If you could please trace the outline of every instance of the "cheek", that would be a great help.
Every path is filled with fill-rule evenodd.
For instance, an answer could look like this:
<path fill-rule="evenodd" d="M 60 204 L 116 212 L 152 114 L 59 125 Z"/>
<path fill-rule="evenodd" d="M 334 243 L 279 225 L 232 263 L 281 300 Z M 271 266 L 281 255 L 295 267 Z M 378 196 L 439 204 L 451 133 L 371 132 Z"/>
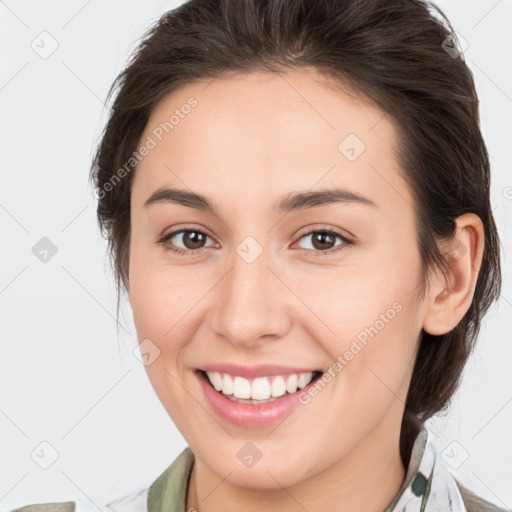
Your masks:
<path fill-rule="evenodd" d="M 354 338 L 366 328 L 376 323 L 381 329 L 381 316 L 385 315 L 384 321 L 395 318 L 397 310 L 404 306 L 405 300 L 409 305 L 410 280 L 405 273 L 401 274 L 397 271 L 393 272 L 388 269 L 376 272 L 372 266 L 363 267 L 340 268 L 339 272 L 333 271 L 321 278 L 317 275 L 313 278 L 296 279 L 294 285 L 294 292 L 306 306 L 306 310 L 302 306 L 302 313 L 306 312 L 307 323 L 311 327 L 318 325 L 315 334 L 318 339 L 329 338 L 344 340 Z"/>
<path fill-rule="evenodd" d="M 136 257 L 130 261 L 130 303 L 139 343 L 148 343 L 143 341 L 149 339 L 158 349 L 151 348 L 153 354 L 159 354 L 150 364 L 144 366 L 152 386 L 162 404 L 178 429 L 186 429 L 187 424 L 188 396 L 183 390 L 186 368 L 182 361 L 187 341 L 191 335 L 187 326 L 187 313 L 191 308 L 191 304 L 182 291 L 184 284 L 175 271 L 171 272 L 169 268 L 164 272 L 162 266 L 151 264 L 142 258 Z"/>
<path fill-rule="evenodd" d="M 382 393 L 389 394 L 386 384 L 396 393 L 399 389 L 405 376 L 412 370 L 411 365 L 413 361 L 421 328 L 419 305 L 415 300 L 413 283 L 419 278 L 419 265 L 413 253 L 406 259 L 403 254 L 394 260 L 388 258 L 386 268 L 376 262 L 372 265 L 344 270 L 330 279 L 317 280 L 313 283 L 303 281 L 299 289 L 300 296 L 306 298 L 308 309 L 315 313 L 307 323 L 312 337 L 320 341 L 332 360 L 341 363 L 332 367 L 332 374 L 343 374 L 343 386 L 364 394 L 371 400 L 374 392 L 380 388 Z"/>
<path fill-rule="evenodd" d="M 158 345 L 164 345 L 164 341 L 174 336 L 174 332 L 180 327 L 179 320 L 186 315 L 192 306 L 196 297 L 200 295 L 201 290 L 196 289 L 200 283 L 196 277 L 190 279 L 190 267 L 184 267 L 170 266 L 162 256 L 159 250 L 145 246 L 133 236 L 130 251 L 130 266 L 129 270 L 130 288 L 129 299 L 139 339 L 149 338 Z"/>
<path fill-rule="evenodd" d="M 179 341 L 183 336 L 183 330 L 186 325 L 187 311 L 191 309 L 193 295 L 183 292 L 181 285 L 174 279 L 171 284 L 169 278 L 165 281 L 152 278 L 148 276 L 144 281 L 136 282 L 130 293 L 130 303 L 133 313 L 133 317 L 139 340 L 148 338 L 159 347 L 162 352 L 176 348 L 174 341 Z"/>

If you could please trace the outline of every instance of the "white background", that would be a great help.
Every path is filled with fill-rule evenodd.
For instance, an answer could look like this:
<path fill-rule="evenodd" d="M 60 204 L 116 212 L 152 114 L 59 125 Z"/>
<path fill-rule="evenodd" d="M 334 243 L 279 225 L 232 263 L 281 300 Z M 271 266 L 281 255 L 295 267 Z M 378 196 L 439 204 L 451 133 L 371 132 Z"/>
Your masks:
<path fill-rule="evenodd" d="M 161 405 L 133 351 L 137 342 L 129 306 L 125 304 L 118 340 L 115 319 L 116 296 L 113 277 L 106 256 L 106 245 L 97 228 L 95 205 L 88 179 L 91 157 L 107 114 L 102 105 L 109 87 L 141 35 L 159 16 L 182 2 L 90 1 L 28 2 L 9 0 L 0 3 L 0 126 L 1 156 L 0 221 L 2 237 L 0 284 L 1 339 L 0 378 L 0 510 L 7 510 L 30 503 L 75 500 L 79 510 L 101 507 L 110 500 L 149 485 L 187 445 Z M 510 55 L 512 48 L 512 0 L 484 1 L 443 0 L 437 3 L 469 45 L 464 55 L 474 75 L 481 103 L 481 122 L 492 164 L 492 203 L 503 246 L 504 287 L 501 299 L 484 321 L 477 348 L 467 367 L 463 384 L 448 415 L 428 423 L 439 449 L 458 466 L 467 451 L 467 459 L 451 472 L 476 493 L 503 506 L 512 507 L 511 431 L 512 402 L 510 318 L 512 314 L 512 293 L 510 263 L 512 204 L 511 140 L 512 90 Z M 37 466 L 30 454 L 45 440 L 58 451 L 58 459 L 47 470 Z M 42 31 L 50 33 L 60 46 L 48 59 L 42 59 L 30 46 Z M 35 257 L 31 248 L 43 237 L 48 237 L 59 250 L 46 264 Z"/>

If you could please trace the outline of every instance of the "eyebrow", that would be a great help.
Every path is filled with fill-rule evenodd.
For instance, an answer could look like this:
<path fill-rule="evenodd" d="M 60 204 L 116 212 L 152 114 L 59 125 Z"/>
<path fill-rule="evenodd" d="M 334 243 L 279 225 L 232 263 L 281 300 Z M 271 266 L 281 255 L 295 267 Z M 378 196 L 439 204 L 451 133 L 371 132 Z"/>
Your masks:
<path fill-rule="evenodd" d="M 273 210 L 279 213 L 283 213 L 298 210 L 302 210 L 318 206 L 338 203 L 347 204 L 352 203 L 366 205 L 378 208 L 378 205 L 372 200 L 356 192 L 345 189 L 336 188 L 315 191 L 297 192 L 291 193 L 273 204 Z M 144 207 L 148 207 L 153 204 L 162 203 L 173 203 L 215 214 L 217 210 L 213 201 L 206 196 L 192 192 L 173 188 L 160 187 L 144 202 Z"/>

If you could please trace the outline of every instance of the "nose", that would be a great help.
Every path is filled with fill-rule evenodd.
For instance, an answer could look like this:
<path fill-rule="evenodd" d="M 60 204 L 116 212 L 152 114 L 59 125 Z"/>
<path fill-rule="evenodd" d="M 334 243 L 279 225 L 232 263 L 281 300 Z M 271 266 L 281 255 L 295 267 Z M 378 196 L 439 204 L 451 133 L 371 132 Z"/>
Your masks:
<path fill-rule="evenodd" d="M 230 269 L 221 281 L 215 286 L 216 293 L 214 299 L 213 312 L 210 317 L 210 326 L 214 333 L 228 340 L 231 344 L 248 348 L 266 343 L 273 339 L 278 339 L 284 336 L 290 327 L 291 317 L 289 308 L 291 307 L 290 292 L 272 270 L 267 252 L 263 251 L 254 261 L 247 260 L 235 252 L 232 257 Z"/>

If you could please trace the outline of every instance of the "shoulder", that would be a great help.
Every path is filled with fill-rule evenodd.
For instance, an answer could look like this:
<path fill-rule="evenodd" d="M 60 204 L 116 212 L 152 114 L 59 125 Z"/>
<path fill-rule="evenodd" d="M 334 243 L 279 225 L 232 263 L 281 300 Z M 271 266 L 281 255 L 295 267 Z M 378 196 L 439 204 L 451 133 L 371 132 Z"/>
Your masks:
<path fill-rule="evenodd" d="M 188 485 L 192 469 L 195 462 L 195 456 L 188 445 L 172 463 L 153 483 L 149 488 L 148 497 L 148 508 L 150 512 L 155 511 L 177 512 L 185 509 Z"/>
<path fill-rule="evenodd" d="M 102 507 L 94 506 L 84 508 L 77 506 L 75 501 L 44 503 L 31 504 L 7 511 L 10 512 L 147 512 L 147 505 L 148 487 L 138 491 L 110 501 Z"/>
<path fill-rule="evenodd" d="M 195 457 L 188 445 L 151 485 L 133 493 L 111 501 L 100 507 L 94 506 L 90 509 L 84 510 L 73 501 L 29 504 L 6 512 L 149 512 L 164 510 L 170 512 L 177 510 L 183 510 L 185 504 L 187 487 L 193 465 L 195 461 Z"/>
<path fill-rule="evenodd" d="M 66 502 L 42 503 L 36 504 L 32 504 L 26 505 L 12 510 L 9 512 L 75 512 L 76 506 L 76 502 L 72 501 Z"/>
<path fill-rule="evenodd" d="M 485 500 L 477 495 L 469 489 L 465 487 L 462 483 L 455 479 L 466 508 L 468 512 L 512 512 L 512 509 L 508 509 L 500 507 L 490 502 Z"/>

